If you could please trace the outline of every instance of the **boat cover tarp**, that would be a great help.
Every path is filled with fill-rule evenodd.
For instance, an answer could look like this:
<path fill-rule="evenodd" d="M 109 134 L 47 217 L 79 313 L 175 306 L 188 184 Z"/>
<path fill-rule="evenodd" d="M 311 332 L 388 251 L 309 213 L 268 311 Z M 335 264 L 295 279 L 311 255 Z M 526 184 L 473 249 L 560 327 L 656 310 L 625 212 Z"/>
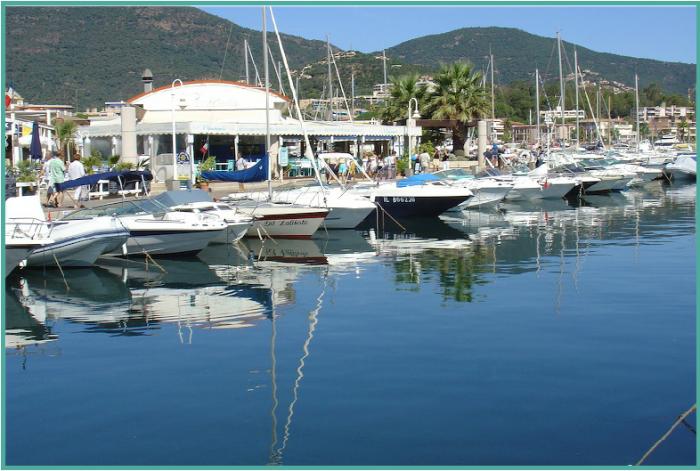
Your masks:
<path fill-rule="evenodd" d="M 209 181 L 218 181 L 239 182 L 243 183 L 252 182 L 265 181 L 267 178 L 267 159 L 262 158 L 255 165 L 247 169 L 238 171 L 204 171 L 200 174 L 202 178 Z"/>
<path fill-rule="evenodd" d="M 71 180 L 67 180 L 62 183 L 57 183 L 55 186 L 58 191 L 63 191 L 81 186 L 93 185 L 97 184 L 100 180 L 107 180 L 117 182 L 121 179 L 121 184 L 125 186 L 130 183 L 137 182 L 141 182 L 142 177 L 144 181 L 149 181 L 153 179 L 153 176 L 150 171 L 132 171 L 128 170 L 126 171 L 97 173 Z"/>
<path fill-rule="evenodd" d="M 397 182 L 397 187 L 405 187 L 417 185 L 421 185 L 431 181 L 438 181 L 441 179 L 435 175 L 429 174 L 420 174 L 411 176 Z"/>
<path fill-rule="evenodd" d="M 167 191 L 151 198 L 151 199 L 169 207 L 177 206 L 195 202 L 211 202 L 212 199 L 209 193 L 205 191 L 197 189 L 192 189 L 190 190 L 181 190 Z"/>

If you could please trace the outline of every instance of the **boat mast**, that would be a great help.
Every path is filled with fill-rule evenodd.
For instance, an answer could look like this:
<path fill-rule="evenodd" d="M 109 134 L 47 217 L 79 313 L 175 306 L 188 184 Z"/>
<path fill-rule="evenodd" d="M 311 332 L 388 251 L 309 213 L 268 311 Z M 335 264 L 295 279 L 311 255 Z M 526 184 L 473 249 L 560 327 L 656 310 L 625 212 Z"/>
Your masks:
<path fill-rule="evenodd" d="M 308 134 L 305 129 L 304 122 L 299 103 L 299 97 L 297 93 L 298 89 L 298 82 L 299 76 L 297 76 L 297 87 L 295 87 L 291 77 L 291 73 L 279 32 L 272 7 L 270 7 L 270 16 L 278 43 L 280 54 L 282 58 L 293 100 L 295 105 L 294 107 L 304 140 L 305 147 L 304 152 L 305 157 L 309 159 L 320 187 L 325 192 L 324 186 L 321 179 L 319 171 L 319 167 L 313 153 Z M 323 91 L 321 97 L 323 100 Z M 331 175 L 335 177 L 332 173 Z"/>
<path fill-rule="evenodd" d="M 267 159 L 267 171 L 268 191 L 270 200 L 272 200 L 272 193 L 271 170 L 272 164 L 269 151 L 271 146 L 269 114 L 269 77 L 268 54 L 264 52 L 268 50 L 267 39 L 267 32 L 266 7 L 262 7 L 262 24 L 264 67 L 265 106 L 265 127 L 266 131 L 265 144 L 265 156 Z"/>
<path fill-rule="evenodd" d="M 562 131 L 564 128 L 565 114 L 565 97 L 564 82 L 562 64 L 561 43 L 561 39 L 560 34 L 561 33 L 557 32 L 558 54 L 559 64 L 560 86 L 561 113 L 562 127 Z"/>
<path fill-rule="evenodd" d="M 328 73 L 328 83 L 329 91 L 328 95 L 329 99 L 328 116 L 328 120 L 332 122 L 333 116 L 332 108 L 333 96 L 332 82 L 331 59 L 331 52 L 329 39 L 327 35 L 327 51 Z"/>
<path fill-rule="evenodd" d="M 537 68 L 536 70 L 535 76 L 536 86 L 536 98 L 535 96 L 536 102 L 536 117 L 537 133 L 536 131 L 537 139 L 537 145 L 539 146 L 541 142 L 540 125 L 540 110 L 539 87 L 539 73 Z"/>
<path fill-rule="evenodd" d="M 247 39 L 244 39 L 244 49 L 245 67 L 245 71 L 246 83 L 249 84 L 250 82 L 249 75 L 249 71 L 248 50 L 248 46 Z"/>
<path fill-rule="evenodd" d="M 579 126 L 579 101 L 578 78 L 578 73 L 577 52 L 575 47 L 574 49 L 574 55 L 575 89 L 575 101 L 576 123 L 576 146 L 578 147 L 580 143 Z"/>
<path fill-rule="evenodd" d="M 639 152 L 640 146 L 640 132 L 639 109 L 639 105 L 638 82 L 638 77 L 635 73 L 635 99 L 636 121 L 636 141 L 637 152 Z"/>
<path fill-rule="evenodd" d="M 355 110 L 355 83 L 354 68 L 351 73 L 351 99 L 352 115 L 354 118 Z"/>
<path fill-rule="evenodd" d="M 490 50 L 490 55 L 491 89 L 491 116 L 492 120 L 495 120 L 495 96 L 494 89 L 495 91 L 494 84 L 494 60 L 493 55 Z M 493 128 L 493 122 L 492 124 L 492 130 Z"/>

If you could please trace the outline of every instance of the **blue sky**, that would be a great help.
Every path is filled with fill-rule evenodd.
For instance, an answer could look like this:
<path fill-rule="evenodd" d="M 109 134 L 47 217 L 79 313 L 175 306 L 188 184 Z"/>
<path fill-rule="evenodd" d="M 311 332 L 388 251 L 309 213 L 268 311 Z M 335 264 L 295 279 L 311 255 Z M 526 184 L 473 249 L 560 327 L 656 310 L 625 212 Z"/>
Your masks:
<path fill-rule="evenodd" d="M 571 6 L 541 7 L 520 6 L 494 7 L 370 7 L 366 6 L 346 7 L 322 7 L 278 6 L 273 9 L 280 31 L 310 39 L 324 39 L 327 33 L 332 43 L 341 48 L 370 52 L 390 47 L 412 38 L 472 26 L 494 26 L 515 27 L 541 36 L 554 37 L 559 29 L 564 39 L 594 50 L 630 56 L 691 63 L 696 63 L 696 14 L 694 6 L 668 7 L 637 6 L 623 7 L 592 6 L 576 7 Z M 203 7 L 205 11 L 228 19 L 242 26 L 261 30 L 261 7 Z"/>

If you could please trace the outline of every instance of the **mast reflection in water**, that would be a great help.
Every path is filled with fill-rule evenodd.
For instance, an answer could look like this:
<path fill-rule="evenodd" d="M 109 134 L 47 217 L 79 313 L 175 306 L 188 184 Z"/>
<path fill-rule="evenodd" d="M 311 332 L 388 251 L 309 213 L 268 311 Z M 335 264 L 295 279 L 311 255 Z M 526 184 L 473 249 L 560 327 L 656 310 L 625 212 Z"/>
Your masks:
<path fill-rule="evenodd" d="M 311 241 L 246 241 L 236 246 L 209 246 L 196 259 L 158 261 L 162 268 L 136 260 L 102 260 L 97 268 L 64 272 L 25 270 L 6 278 L 6 376 L 7 464 L 12 465 L 621 465 L 634 463 L 695 399 L 695 186 L 652 185 L 620 194 L 586 197 L 575 207 L 564 201 L 543 201 L 534 206 L 506 204 L 497 210 L 448 213 L 437 219 L 413 222 L 403 231 L 392 225 L 322 233 Z M 694 465 L 695 435 L 679 427 L 646 462 L 657 465 Z"/>

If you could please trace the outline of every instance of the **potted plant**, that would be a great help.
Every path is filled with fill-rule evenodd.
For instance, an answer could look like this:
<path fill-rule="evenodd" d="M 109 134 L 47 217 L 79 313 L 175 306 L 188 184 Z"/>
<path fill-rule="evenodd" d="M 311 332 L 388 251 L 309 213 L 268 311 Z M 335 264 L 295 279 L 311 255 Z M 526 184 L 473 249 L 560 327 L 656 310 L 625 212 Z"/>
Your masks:
<path fill-rule="evenodd" d="M 83 158 L 82 162 L 87 175 L 93 174 L 96 167 L 98 168 L 102 166 L 103 162 L 99 151 L 93 150 L 89 156 Z"/>
<path fill-rule="evenodd" d="M 216 166 L 216 156 L 210 155 L 205 160 L 200 163 L 198 172 L 195 183 L 198 188 L 205 190 L 209 189 L 209 182 L 201 176 L 203 172 L 207 171 L 211 171 L 215 170 Z"/>
<path fill-rule="evenodd" d="M 17 165 L 17 175 L 16 182 L 27 183 L 32 183 L 36 184 L 38 180 L 38 176 L 36 164 L 30 160 L 21 160 Z M 28 190 L 30 194 L 34 192 L 34 185 L 31 185 Z"/>

